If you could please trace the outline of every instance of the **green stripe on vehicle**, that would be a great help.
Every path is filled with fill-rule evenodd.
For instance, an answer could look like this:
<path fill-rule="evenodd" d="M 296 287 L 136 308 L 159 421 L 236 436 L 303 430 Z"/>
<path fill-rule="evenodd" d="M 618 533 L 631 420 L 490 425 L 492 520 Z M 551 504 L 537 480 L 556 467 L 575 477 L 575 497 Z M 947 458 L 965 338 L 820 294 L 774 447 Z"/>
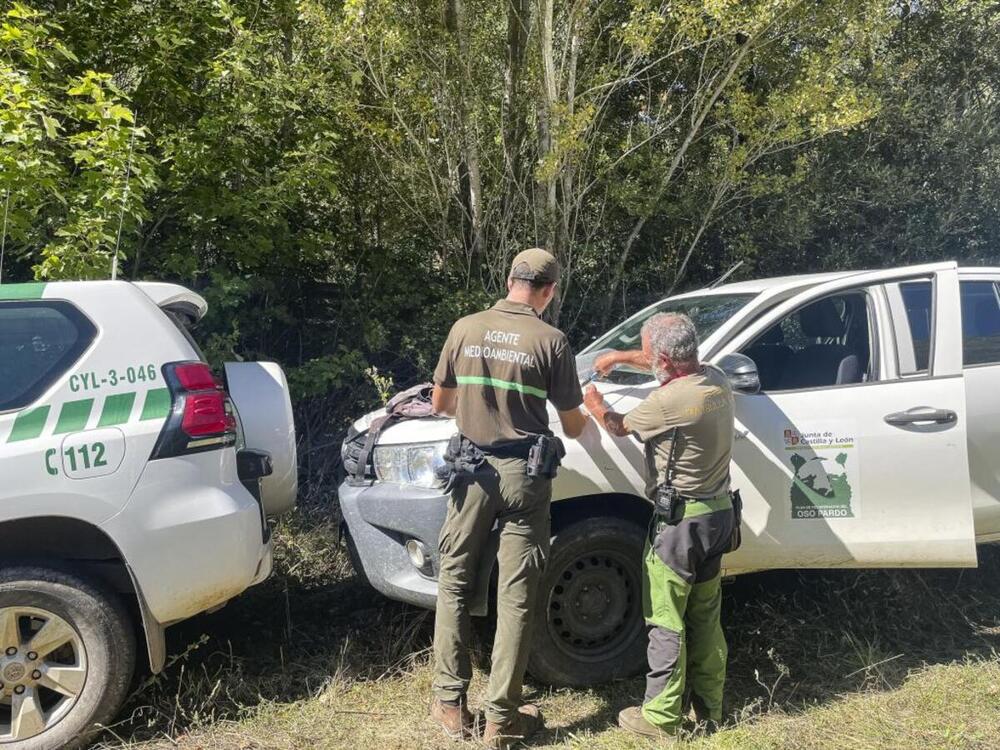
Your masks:
<path fill-rule="evenodd" d="M 32 283 L 10 284 L 0 285 L 0 300 L 27 300 L 40 299 L 46 285 L 46 282 L 30 282 Z"/>
<path fill-rule="evenodd" d="M 165 388 L 160 388 L 147 391 L 140 419 L 142 421 L 162 418 L 166 417 L 169 411 L 171 402 L 169 390 Z"/>
<path fill-rule="evenodd" d="M 44 428 L 50 410 L 50 406 L 46 405 L 33 409 L 20 412 L 15 419 L 8 441 L 13 442 L 33 439 L 40 436 Z"/>
<path fill-rule="evenodd" d="M 94 398 L 65 402 L 62 406 L 55 429 L 53 434 L 63 434 L 82 430 L 86 425 L 92 410 Z"/>
<path fill-rule="evenodd" d="M 135 402 L 136 392 L 129 392 L 110 396 L 106 398 L 98 425 L 99 428 L 123 424 L 128 422 Z"/>
<path fill-rule="evenodd" d="M 507 390 L 514 390 L 528 395 L 532 395 L 543 399 L 547 398 L 547 391 L 534 387 L 514 382 L 489 377 L 477 376 L 457 376 L 456 380 L 459 384 L 470 385 L 487 385 Z"/>

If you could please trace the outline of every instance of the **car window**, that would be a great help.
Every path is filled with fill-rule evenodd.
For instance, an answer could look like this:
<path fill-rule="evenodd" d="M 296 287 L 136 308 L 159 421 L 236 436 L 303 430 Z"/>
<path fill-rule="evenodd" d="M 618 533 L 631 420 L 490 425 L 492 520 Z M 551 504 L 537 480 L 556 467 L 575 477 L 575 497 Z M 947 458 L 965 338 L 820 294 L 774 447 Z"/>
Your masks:
<path fill-rule="evenodd" d="M 872 379 L 872 333 L 867 294 L 861 291 L 853 291 L 816 300 L 793 312 L 765 331 L 740 352 L 752 358 L 757 365 L 762 391 L 791 390 L 854 384 Z"/>
<path fill-rule="evenodd" d="M 683 313 L 691 318 L 702 341 L 714 332 L 756 296 L 755 294 L 714 294 L 694 297 L 668 299 L 632 317 L 591 344 L 577 359 L 577 370 L 583 377 L 591 368 L 593 360 L 599 353 L 610 350 L 624 351 L 641 348 L 641 329 L 645 322 L 655 314 L 669 312 Z M 622 384 L 636 384 L 648 381 L 651 375 L 622 366 L 607 376 L 609 381 Z"/>
<path fill-rule="evenodd" d="M 933 293 L 932 282 L 927 280 L 899 284 L 899 289 L 905 311 L 905 325 L 901 327 L 895 315 L 897 347 L 900 374 L 905 376 L 928 372 L 933 326 Z"/>
<path fill-rule="evenodd" d="M 193 336 L 192 329 L 194 324 L 189 319 L 174 311 L 165 308 L 163 311 L 183 336 L 187 342 L 194 350 L 201 361 L 207 362 L 204 354 L 201 348 Z"/>
<path fill-rule="evenodd" d="M 65 373 L 87 348 L 96 334 L 93 324 L 69 303 L 58 301 L 0 302 L 0 412 L 23 408 L 34 402 L 61 376 Z"/>
<path fill-rule="evenodd" d="M 963 339 L 963 362 L 965 366 L 1000 363 L 1000 291 L 995 281 L 961 281 L 960 286 Z"/>

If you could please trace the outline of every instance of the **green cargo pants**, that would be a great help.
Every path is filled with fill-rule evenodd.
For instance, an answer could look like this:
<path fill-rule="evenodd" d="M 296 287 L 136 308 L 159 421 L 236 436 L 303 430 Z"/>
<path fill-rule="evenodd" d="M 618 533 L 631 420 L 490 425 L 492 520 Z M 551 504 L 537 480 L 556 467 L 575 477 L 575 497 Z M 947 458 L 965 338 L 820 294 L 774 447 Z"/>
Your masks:
<path fill-rule="evenodd" d="M 495 526 L 499 534 L 498 565 L 497 624 L 485 713 L 488 720 L 502 724 L 520 705 L 523 678 L 530 650 L 530 629 L 540 580 L 549 551 L 551 479 L 526 477 L 524 459 L 488 457 L 485 469 L 470 483 L 464 483 L 453 492 L 440 538 L 440 565 L 434 639 L 435 662 L 434 695 L 444 701 L 456 701 L 466 694 L 472 675 L 469 647 L 471 636 L 470 604 L 485 550 L 493 549 L 488 542 Z"/>
<path fill-rule="evenodd" d="M 648 722 L 668 732 L 675 732 L 682 722 L 686 692 L 702 713 L 715 721 L 721 720 L 727 653 L 727 647 L 720 620 L 721 600 L 721 558 L 730 541 L 733 523 L 731 499 L 726 494 L 707 500 L 686 502 L 683 520 L 673 526 L 663 524 L 654 516 L 645 552 L 643 602 L 645 619 L 651 627 L 647 652 L 649 668 L 642 714 Z"/>

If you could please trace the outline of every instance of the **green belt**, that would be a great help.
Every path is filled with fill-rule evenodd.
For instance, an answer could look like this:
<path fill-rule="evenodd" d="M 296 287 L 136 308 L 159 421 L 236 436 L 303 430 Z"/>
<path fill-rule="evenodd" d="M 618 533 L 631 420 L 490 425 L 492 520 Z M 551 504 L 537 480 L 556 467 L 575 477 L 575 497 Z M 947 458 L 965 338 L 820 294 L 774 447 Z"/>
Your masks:
<path fill-rule="evenodd" d="M 714 497 L 705 499 L 699 499 L 681 496 L 685 503 L 683 518 L 690 518 L 708 514 L 714 512 L 732 509 L 732 503 L 728 491 Z"/>
<path fill-rule="evenodd" d="M 703 515 L 714 512 L 732 509 L 732 502 L 728 492 L 725 492 L 715 497 L 707 499 L 690 500 L 686 503 L 684 516 L 685 518 Z"/>

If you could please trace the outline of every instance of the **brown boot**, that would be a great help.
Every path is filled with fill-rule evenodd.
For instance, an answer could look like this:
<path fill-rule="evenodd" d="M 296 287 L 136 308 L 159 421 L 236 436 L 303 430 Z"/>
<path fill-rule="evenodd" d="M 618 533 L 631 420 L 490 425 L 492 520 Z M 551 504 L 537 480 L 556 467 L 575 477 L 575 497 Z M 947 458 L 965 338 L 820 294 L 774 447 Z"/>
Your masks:
<path fill-rule="evenodd" d="M 475 723 L 474 717 L 467 708 L 465 698 L 461 699 L 460 704 L 455 706 L 443 702 L 436 697 L 432 702 L 430 708 L 430 716 L 433 721 L 442 727 L 446 735 L 453 740 L 460 740 L 469 739 L 474 735 Z"/>
<path fill-rule="evenodd" d="M 618 722 L 620 727 L 636 734 L 652 738 L 663 739 L 677 735 L 676 728 L 660 728 L 647 721 L 643 715 L 641 707 L 635 706 L 624 709 L 619 713 Z"/>
<path fill-rule="evenodd" d="M 544 720 L 540 711 L 536 705 L 526 704 L 519 707 L 517 711 L 504 723 L 500 724 L 490 721 L 486 722 L 482 740 L 484 745 L 495 750 L 504 750 L 525 739 L 544 727 Z"/>

